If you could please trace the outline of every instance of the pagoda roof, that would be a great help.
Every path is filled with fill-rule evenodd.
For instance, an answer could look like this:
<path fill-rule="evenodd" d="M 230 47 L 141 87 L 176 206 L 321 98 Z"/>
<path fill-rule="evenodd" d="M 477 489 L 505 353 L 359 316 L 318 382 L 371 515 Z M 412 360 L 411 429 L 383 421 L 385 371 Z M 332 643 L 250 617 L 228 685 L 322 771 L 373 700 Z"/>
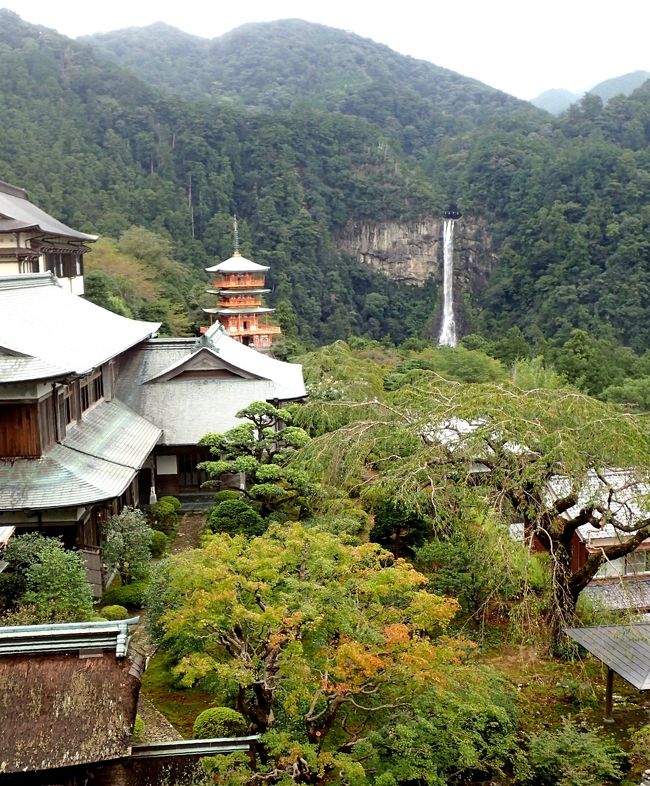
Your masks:
<path fill-rule="evenodd" d="M 211 294 L 233 296 L 242 296 L 256 294 L 262 294 L 270 292 L 270 289 L 266 289 L 258 288 L 254 289 L 250 288 L 244 288 L 240 289 L 231 290 L 221 289 L 209 289 L 205 291 Z"/>
<path fill-rule="evenodd" d="M 232 308 L 203 308 L 204 313 L 227 315 L 242 314 L 256 314 L 269 313 L 274 311 L 274 309 L 265 307 L 241 307 L 243 308 L 234 307 Z"/>
<path fill-rule="evenodd" d="M 0 276 L 0 383 L 29 381 L 53 377 L 85 374 L 157 332 L 161 324 L 129 319 L 102 308 L 62 288 L 51 273 Z"/>
<path fill-rule="evenodd" d="M 29 201 L 27 192 L 22 189 L 0 181 L 0 220 L 0 229 L 14 231 L 39 230 L 45 234 L 59 236 L 72 239 L 92 242 L 97 240 L 98 236 L 85 233 L 75 230 L 49 215 L 43 210 Z"/>
<path fill-rule="evenodd" d="M 258 264 L 242 256 L 236 251 L 231 258 L 205 269 L 208 272 L 236 273 L 241 272 L 257 272 L 268 271 L 269 267 Z"/>

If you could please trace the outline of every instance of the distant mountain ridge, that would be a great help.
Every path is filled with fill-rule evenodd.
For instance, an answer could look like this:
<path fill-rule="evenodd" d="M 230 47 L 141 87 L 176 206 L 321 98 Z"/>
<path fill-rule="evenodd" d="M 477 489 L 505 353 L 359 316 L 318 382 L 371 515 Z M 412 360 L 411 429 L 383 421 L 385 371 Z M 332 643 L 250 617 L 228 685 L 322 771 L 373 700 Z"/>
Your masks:
<path fill-rule="evenodd" d="M 650 72 L 639 70 L 602 81 L 586 92 L 600 97 L 605 103 L 617 95 L 629 96 L 632 92 L 642 86 L 650 77 Z M 579 100 L 584 94 L 576 93 L 560 88 L 544 91 L 529 102 L 539 108 L 557 115 L 566 110 L 572 104 Z"/>
<path fill-rule="evenodd" d="M 151 85 L 195 99 L 217 101 L 235 101 L 250 107 L 285 110 L 303 102 L 320 109 L 362 115 L 373 121 L 371 105 L 379 94 L 387 95 L 407 113 L 411 102 L 413 115 L 426 108 L 441 122 L 453 113 L 456 123 L 470 127 L 500 113 L 531 107 L 527 103 L 480 82 L 427 62 L 399 54 L 388 47 L 352 33 L 295 19 L 246 24 L 218 38 L 208 41 L 160 23 L 141 28 L 131 28 L 79 39 L 115 62 L 130 69 Z"/>
<path fill-rule="evenodd" d="M 436 336 L 441 302 L 440 216 L 453 201 L 462 211 L 456 235 L 455 288 L 459 334 L 475 330 L 490 338 L 503 335 L 516 324 L 536 348 L 542 341 L 564 342 L 576 327 L 626 343 L 640 353 L 650 347 L 650 125 L 650 83 L 604 106 L 601 98 L 589 94 L 558 118 L 479 83 L 398 54 L 357 36 L 299 22 L 247 26 L 214 43 L 159 25 L 152 32 L 131 31 L 122 56 L 147 60 L 141 52 L 158 50 L 159 60 L 148 64 L 159 80 L 175 77 L 177 87 L 158 88 L 99 54 L 97 48 L 28 24 L 10 12 L 0 11 L 0 110 L 5 121 L 0 156 L 2 179 L 27 187 L 36 203 L 74 227 L 118 238 L 135 223 L 153 231 L 191 271 L 197 287 L 167 305 L 200 314 L 202 269 L 231 254 L 232 214 L 239 215 L 242 250 L 269 267 L 270 300 L 288 339 L 324 343 L 358 334 L 401 341 L 410 336 Z M 150 239 L 137 230 L 131 256 L 157 252 Z M 101 282 L 108 299 L 121 297 L 120 282 Z M 204 89 L 216 75 L 222 83 Z"/>

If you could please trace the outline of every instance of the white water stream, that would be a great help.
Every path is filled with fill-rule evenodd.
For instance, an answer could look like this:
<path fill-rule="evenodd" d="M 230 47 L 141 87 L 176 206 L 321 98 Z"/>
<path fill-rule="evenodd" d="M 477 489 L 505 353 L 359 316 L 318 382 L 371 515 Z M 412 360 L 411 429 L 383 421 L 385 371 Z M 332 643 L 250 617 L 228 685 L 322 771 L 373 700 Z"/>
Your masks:
<path fill-rule="evenodd" d="M 444 219 L 443 236 L 443 314 L 442 325 L 439 338 L 439 344 L 456 347 L 456 332 L 453 305 L 453 251 L 454 219 Z"/>

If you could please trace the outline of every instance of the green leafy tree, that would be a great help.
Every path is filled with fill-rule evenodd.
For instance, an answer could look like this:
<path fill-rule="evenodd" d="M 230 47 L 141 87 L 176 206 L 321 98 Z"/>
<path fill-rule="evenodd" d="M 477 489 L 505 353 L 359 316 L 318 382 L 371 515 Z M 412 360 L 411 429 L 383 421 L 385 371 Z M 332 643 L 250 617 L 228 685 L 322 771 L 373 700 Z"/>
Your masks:
<path fill-rule="evenodd" d="M 364 770 L 366 759 L 371 771 L 396 744 L 399 727 L 423 728 L 424 720 L 435 704 L 435 690 L 440 698 L 458 684 L 481 686 L 485 714 L 501 714 L 502 732 L 512 737 L 515 728 L 513 711 L 495 708 L 495 695 L 508 695 L 502 685 L 488 688 L 485 676 L 466 661 L 472 644 L 443 635 L 458 607 L 455 601 L 427 592 L 425 577 L 376 544 L 346 545 L 333 535 L 296 524 L 272 526 L 264 536 L 255 539 L 223 536 L 211 538 L 202 549 L 173 556 L 164 568 L 165 580 L 155 587 L 150 622 L 161 645 L 174 654 L 181 682 L 188 685 L 207 677 L 217 677 L 252 732 L 263 733 L 263 765 L 258 775 L 247 775 L 246 782 L 346 783 L 348 776 L 363 784 L 372 776 Z M 450 750 L 437 760 L 438 769 L 452 773 L 459 759 L 450 752 L 456 742 L 444 736 Z M 463 735 L 468 752 L 471 738 L 478 747 L 480 731 L 474 727 Z M 429 740 L 431 758 L 442 741 Z M 455 727 L 472 725 L 469 715 Z M 411 771 L 396 776 L 409 782 Z M 443 784 L 443 775 L 428 782 Z M 424 693 L 430 701 L 417 705 Z M 495 738 L 502 735 L 494 723 Z"/>
<path fill-rule="evenodd" d="M 245 485 L 242 492 L 246 497 L 259 504 L 263 515 L 289 507 L 297 507 L 299 512 L 304 511 L 308 505 L 307 499 L 315 495 L 316 487 L 305 471 L 288 465 L 290 458 L 297 449 L 305 445 L 309 438 L 306 432 L 301 428 L 290 425 L 292 417 L 290 410 L 277 408 L 267 402 L 254 402 L 237 413 L 237 417 L 247 421 L 222 434 L 209 434 L 200 439 L 200 444 L 208 447 L 217 460 L 204 462 L 198 466 L 207 471 L 212 478 L 218 480 L 224 476 L 239 473 L 245 475 Z"/>
<path fill-rule="evenodd" d="M 348 411 L 362 413 L 360 419 L 314 440 L 301 451 L 300 462 L 324 474 L 324 482 L 352 489 L 370 499 L 388 498 L 417 510 L 423 495 L 435 509 L 434 525 L 452 526 L 464 510 L 488 511 L 506 524 L 521 522 L 526 532 L 551 555 L 553 596 L 552 637 L 555 648 L 561 648 L 563 627 L 574 624 L 576 600 L 604 562 L 624 556 L 650 536 L 650 515 L 647 502 L 647 476 L 650 469 L 650 439 L 645 421 L 587 396 L 572 391 L 540 389 L 525 391 L 506 386 L 439 383 L 402 388 L 386 405 L 376 401 L 373 412 L 348 405 Z M 573 565 L 577 528 L 585 524 L 599 529 L 608 524 L 616 526 L 623 536 L 619 541 L 589 554 L 581 568 Z M 346 407 L 341 401 L 330 407 Z"/>
<path fill-rule="evenodd" d="M 13 538 L 3 554 L 3 559 L 8 562 L 8 569 L 1 575 L 0 590 L 7 613 L 5 624 L 36 624 L 52 622 L 73 622 L 89 619 L 93 613 L 92 590 L 86 576 L 85 564 L 80 554 L 65 549 L 60 541 L 35 533 Z"/>
<path fill-rule="evenodd" d="M 103 551 L 103 558 L 111 568 L 117 570 L 123 585 L 128 584 L 146 578 L 149 572 L 151 560 L 151 546 L 153 535 L 153 531 L 147 522 L 145 514 L 140 510 L 130 507 L 125 507 L 120 514 L 109 517 L 103 527 L 104 542 Z"/>

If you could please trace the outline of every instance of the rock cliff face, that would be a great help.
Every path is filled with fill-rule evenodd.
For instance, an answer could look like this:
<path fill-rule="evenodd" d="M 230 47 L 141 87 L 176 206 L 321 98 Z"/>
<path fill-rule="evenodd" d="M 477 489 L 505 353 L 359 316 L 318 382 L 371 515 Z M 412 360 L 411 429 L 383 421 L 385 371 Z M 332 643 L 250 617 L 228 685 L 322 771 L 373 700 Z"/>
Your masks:
<path fill-rule="evenodd" d="M 442 237 L 443 219 L 430 217 L 413 223 L 392 222 L 378 223 L 349 223 L 337 239 L 338 250 L 348 253 L 372 269 L 382 273 L 392 280 L 421 286 L 432 274 L 438 282 L 442 280 Z M 472 286 L 477 279 L 479 284 L 487 278 L 495 263 L 491 241 L 483 221 L 464 216 L 455 223 L 455 278 Z"/>
<path fill-rule="evenodd" d="M 415 222 L 349 223 L 337 239 L 338 249 L 349 254 L 372 269 L 382 273 L 392 280 L 421 287 L 429 277 L 433 276 L 439 285 L 439 297 L 442 297 L 443 259 L 443 221 L 441 217 L 429 217 Z M 454 299 L 457 322 L 466 323 L 468 315 L 463 313 L 462 304 L 476 300 L 475 296 L 485 285 L 497 261 L 485 222 L 479 218 L 463 215 L 456 223 L 454 237 Z"/>

